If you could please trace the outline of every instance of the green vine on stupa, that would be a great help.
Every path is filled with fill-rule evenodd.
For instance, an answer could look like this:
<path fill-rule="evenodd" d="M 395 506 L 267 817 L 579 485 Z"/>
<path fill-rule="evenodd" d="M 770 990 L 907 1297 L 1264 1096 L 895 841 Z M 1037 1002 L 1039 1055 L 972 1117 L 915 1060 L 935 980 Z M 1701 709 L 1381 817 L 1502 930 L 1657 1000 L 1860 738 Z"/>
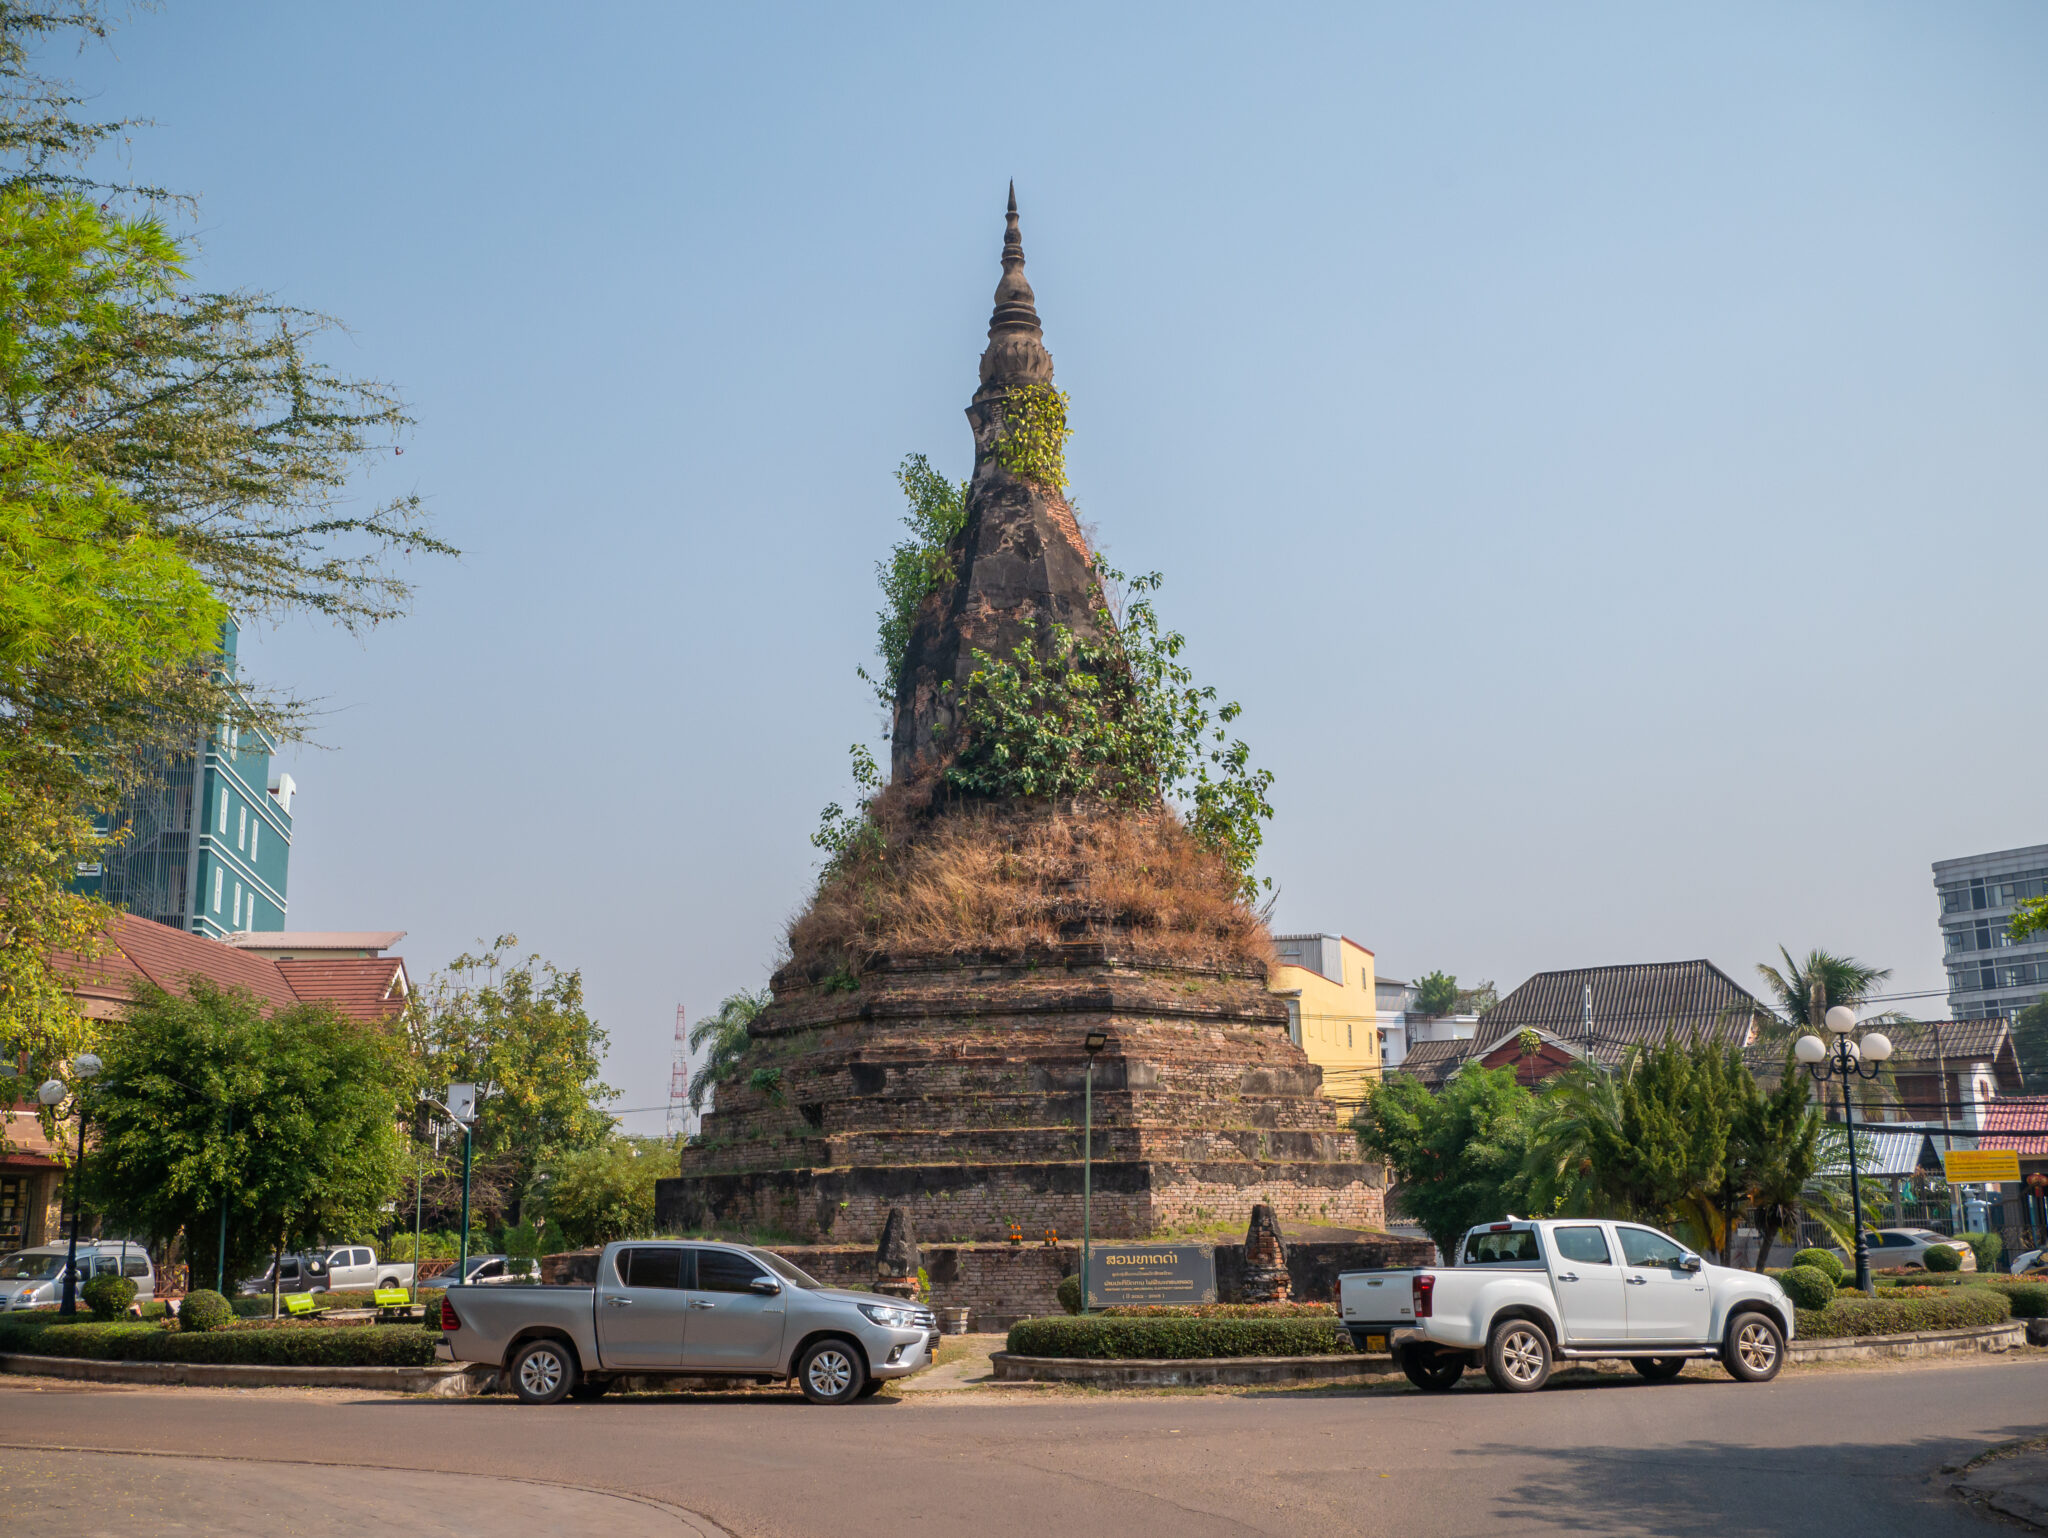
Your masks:
<path fill-rule="evenodd" d="M 1002 428 L 992 447 L 998 464 L 1007 472 L 1055 494 L 1063 494 L 1067 484 L 1065 449 L 1071 430 L 1068 424 L 1069 396 L 1050 384 L 1033 383 L 1013 387 L 1002 397 Z"/>

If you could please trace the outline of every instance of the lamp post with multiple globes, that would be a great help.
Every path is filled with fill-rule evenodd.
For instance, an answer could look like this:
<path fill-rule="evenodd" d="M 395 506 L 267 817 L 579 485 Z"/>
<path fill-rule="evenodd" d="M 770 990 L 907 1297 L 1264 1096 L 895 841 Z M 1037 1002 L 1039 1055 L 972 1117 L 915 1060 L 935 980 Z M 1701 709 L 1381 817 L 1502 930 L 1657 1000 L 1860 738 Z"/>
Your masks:
<path fill-rule="evenodd" d="M 1848 1138 L 1856 1287 L 1869 1293 L 1871 1280 L 1867 1246 L 1862 1217 L 1853 1102 L 1850 1093 L 1851 1079 L 1875 1079 L 1893 1050 L 1888 1036 L 1873 1030 L 1854 1043 L 1850 1038 L 1857 1022 L 1854 1010 L 1841 1004 L 1827 1010 L 1824 1021 L 1830 1040 L 1809 1033 L 1795 1042 L 1795 1055 L 1823 1089 L 1830 1080 L 1839 1079 L 1842 1086 L 1842 1103 Z"/>

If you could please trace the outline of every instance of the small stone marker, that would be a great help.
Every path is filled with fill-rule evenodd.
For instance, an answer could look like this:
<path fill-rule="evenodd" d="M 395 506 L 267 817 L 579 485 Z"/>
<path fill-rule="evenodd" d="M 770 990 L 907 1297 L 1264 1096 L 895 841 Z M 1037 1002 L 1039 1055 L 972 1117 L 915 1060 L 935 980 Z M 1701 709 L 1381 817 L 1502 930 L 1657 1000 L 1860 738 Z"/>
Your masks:
<path fill-rule="evenodd" d="M 1276 1217 L 1270 1205 L 1261 1203 L 1253 1207 L 1246 1235 L 1243 1290 L 1246 1303 L 1286 1302 L 1291 1297 L 1291 1278 L 1286 1264 L 1284 1245 Z"/>
<path fill-rule="evenodd" d="M 920 1264 L 920 1256 L 912 1233 L 909 1215 L 904 1207 L 890 1207 L 875 1255 L 876 1291 L 915 1300 L 919 1290 L 917 1276 Z"/>

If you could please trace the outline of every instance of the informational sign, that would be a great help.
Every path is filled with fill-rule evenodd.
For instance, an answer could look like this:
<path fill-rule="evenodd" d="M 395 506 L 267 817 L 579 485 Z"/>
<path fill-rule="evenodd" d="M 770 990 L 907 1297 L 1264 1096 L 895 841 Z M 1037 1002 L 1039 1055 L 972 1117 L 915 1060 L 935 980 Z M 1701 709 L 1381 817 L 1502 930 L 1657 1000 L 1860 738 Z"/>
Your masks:
<path fill-rule="evenodd" d="M 1094 1246 L 1089 1264 L 1089 1308 L 1118 1305 L 1195 1304 L 1218 1301 L 1213 1249 L 1202 1245 L 1186 1245 Z"/>
<path fill-rule="evenodd" d="M 1945 1180 L 1952 1184 L 2015 1181 L 2020 1179 L 2019 1157 L 2016 1150 L 1979 1149 L 1975 1150 L 1951 1150 L 1943 1154 Z"/>

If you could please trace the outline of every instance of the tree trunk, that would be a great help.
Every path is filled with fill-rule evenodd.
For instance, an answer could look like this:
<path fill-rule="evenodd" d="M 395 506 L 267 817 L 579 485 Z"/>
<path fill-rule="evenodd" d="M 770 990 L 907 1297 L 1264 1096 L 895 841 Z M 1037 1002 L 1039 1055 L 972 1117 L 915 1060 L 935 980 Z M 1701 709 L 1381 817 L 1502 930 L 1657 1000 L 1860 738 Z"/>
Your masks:
<path fill-rule="evenodd" d="M 1764 1272 L 1770 1251 L 1779 1230 L 1776 1222 L 1760 1219 L 1758 1224 L 1759 1232 L 1759 1246 L 1754 1268 L 1759 1273 Z"/>

